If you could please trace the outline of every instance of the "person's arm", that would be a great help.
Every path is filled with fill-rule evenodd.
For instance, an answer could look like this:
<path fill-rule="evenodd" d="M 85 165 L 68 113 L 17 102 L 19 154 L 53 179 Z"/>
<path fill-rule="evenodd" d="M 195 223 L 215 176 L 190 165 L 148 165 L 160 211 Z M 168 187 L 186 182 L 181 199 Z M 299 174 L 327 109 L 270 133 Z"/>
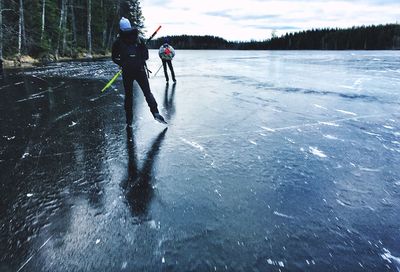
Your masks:
<path fill-rule="evenodd" d="M 122 66 L 122 65 L 120 57 L 119 40 L 117 40 L 113 43 L 112 50 L 112 61 L 117 64 L 117 65 Z"/>

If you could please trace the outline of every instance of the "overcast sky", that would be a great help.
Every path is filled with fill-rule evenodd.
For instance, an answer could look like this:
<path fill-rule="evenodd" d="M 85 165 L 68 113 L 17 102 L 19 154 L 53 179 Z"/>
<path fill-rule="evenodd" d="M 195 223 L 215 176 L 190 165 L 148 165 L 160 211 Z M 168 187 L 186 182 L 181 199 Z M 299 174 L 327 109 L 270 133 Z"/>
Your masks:
<path fill-rule="evenodd" d="M 334 27 L 344 28 L 354 26 L 400 22 L 400 0 L 353 0 L 331 1 L 295 0 L 282 0 L 278 1 L 266 0 L 141 0 L 142 11 L 145 18 L 145 25 L 149 36 L 158 25 L 162 25 L 160 36 L 185 34 L 194 35 L 214 35 L 230 40 L 263 40 L 271 37 L 271 33 L 275 30 L 278 35 L 286 33 L 315 28 Z"/>

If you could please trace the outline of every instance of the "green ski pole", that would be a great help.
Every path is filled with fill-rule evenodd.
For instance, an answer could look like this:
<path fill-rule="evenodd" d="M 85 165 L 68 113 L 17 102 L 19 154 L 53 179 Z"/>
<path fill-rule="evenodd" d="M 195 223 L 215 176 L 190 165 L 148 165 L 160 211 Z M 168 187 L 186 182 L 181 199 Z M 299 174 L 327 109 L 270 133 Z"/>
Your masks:
<path fill-rule="evenodd" d="M 121 75 L 122 71 L 123 70 L 118 70 L 120 71 L 116 73 L 113 77 L 105 86 L 101 91 L 102 92 L 103 92 L 112 85 L 117 78 Z"/>
<path fill-rule="evenodd" d="M 101 91 L 102 92 L 103 92 L 112 85 L 115 80 L 122 74 L 122 70 L 121 70 L 117 72 L 113 77 L 105 86 Z M 150 37 L 146 42 L 146 44 L 155 36 L 160 29 L 161 28 L 161 24 L 156 30 Z"/>

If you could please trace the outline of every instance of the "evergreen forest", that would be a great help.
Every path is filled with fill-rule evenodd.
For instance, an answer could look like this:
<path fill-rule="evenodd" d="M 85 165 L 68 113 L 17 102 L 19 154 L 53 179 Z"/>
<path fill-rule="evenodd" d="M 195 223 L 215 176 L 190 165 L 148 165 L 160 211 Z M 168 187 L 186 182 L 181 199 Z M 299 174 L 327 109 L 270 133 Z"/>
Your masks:
<path fill-rule="evenodd" d="M 53 61 L 63 57 L 82 58 L 108 54 L 118 32 L 118 22 L 122 15 L 143 32 L 145 19 L 143 16 L 139 0 L 0 0 L 0 59 L 7 58 L 11 59 L 26 55 L 42 61 Z M 186 35 L 163 37 L 156 38 L 148 44 L 150 48 L 158 48 L 167 38 L 171 45 L 178 49 L 223 49 L 246 50 L 394 50 L 400 49 L 400 24 L 389 24 L 385 25 L 352 27 L 348 29 L 316 29 L 287 34 L 279 37 L 274 37 L 260 41 L 228 41 L 222 38 L 213 36 L 200 36 Z"/>

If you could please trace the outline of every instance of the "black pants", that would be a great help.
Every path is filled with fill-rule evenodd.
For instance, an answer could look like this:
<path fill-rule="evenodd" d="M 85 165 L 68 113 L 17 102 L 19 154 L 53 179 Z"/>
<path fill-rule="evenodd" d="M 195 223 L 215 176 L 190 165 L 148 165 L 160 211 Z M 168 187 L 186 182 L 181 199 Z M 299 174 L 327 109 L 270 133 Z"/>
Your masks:
<path fill-rule="evenodd" d="M 132 124 L 133 114 L 133 83 L 135 79 L 141 88 L 146 100 L 152 114 L 159 112 L 157 104 L 155 98 L 151 92 L 147 75 L 144 69 L 142 70 L 133 72 L 131 71 L 123 71 L 123 81 L 125 92 L 125 105 L 124 103 L 126 114 L 126 124 Z"/>
<path fill-rule="evenodd" d="M 175 79 L 175 75 L 171 60 L 166 60 L 162 59 L 163 68 L 164 70 L 164 74 L 167 82 L 168 80 L 169 82 L 169 79 L 167 71 L 167 63 L 170 70 L 172 78 L 173 81 L 177 80 Z"/>

